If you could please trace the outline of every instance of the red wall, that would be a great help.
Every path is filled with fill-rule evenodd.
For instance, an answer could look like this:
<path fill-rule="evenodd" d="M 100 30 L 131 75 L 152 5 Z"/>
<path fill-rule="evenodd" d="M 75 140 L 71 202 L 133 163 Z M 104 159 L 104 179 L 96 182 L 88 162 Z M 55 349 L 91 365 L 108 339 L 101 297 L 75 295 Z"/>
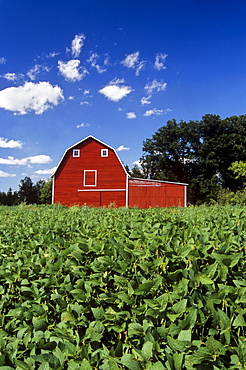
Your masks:
<path fill-rule="evenodd" d="M 81 142 L 67 151 L 54 176 L 54 203 L 59 203 L 65 205 L 71 205 L 76 204 L 81 206 L 85 204 L 96 207 L 101 206 L 107 206 L 115 202 L 119 206 L 126 206 L 126 176 L 127 176 L 117 156 L 113 150 L 92 138 L 86 140 Z M 80 149 L 80 157 L 73 157 L 73 149 Z M 101 149 L 108 149 L 108 157 L 101 157 Z M 95 173 L 91 172 L 86 172 L 86 180 L 84 177 L 86 171 L 96 171 L 96 186 L 94 186 Z M 120 191 L 112 191 L 112 189 L 124 189 Z M 84 186 L 84 184 L 89 184 L 89 186 Z"/>
<path fill-rule="evenodd" d="M 185 200 L 186 192 L 185 185 L 183 184 L 153 181 L 132 179 L 129 179 L 129 207 L 133 207 L 135 206 L 140 208 L 157 207 L 169 207 L 174 206 L 179 207 L 179 206 L 183 207 L 186 205 Z"/>

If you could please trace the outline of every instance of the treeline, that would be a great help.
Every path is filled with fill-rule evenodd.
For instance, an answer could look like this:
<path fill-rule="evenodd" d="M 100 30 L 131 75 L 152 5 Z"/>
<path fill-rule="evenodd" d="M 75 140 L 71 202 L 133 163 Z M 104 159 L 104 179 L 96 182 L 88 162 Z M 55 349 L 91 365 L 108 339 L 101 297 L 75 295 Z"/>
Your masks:
<path fill-rule="evenodd" d="M 143 144 L 143 155 L 140 159 L 141 167 L 135 166 L 131 169 L 126 165 L 126 169 L 131 176 L 174 182 L 188 183 L 188 203 L 195 204 L 217 202 L 221 204 L 229 203 L 234 204 L 246 204 L 245 182 L 246 178 L 246 115 L 234 116 L 222 119 L 217 115 L 206 114 L 200 121 L 183 121 L 170 120 L 153 135 L 145 140 Z M 19 190 L 13 192 L 11 188 L 7 193 L 0 192 L 0 204 L 9 205 L 14 205 L 24 202 L 31 204 L 51 203 L 52 191 L 52 179 L 47 182 L 40 180 L 34 185 L 28 176 L 20 181 Z"/>
<path fill-rule="evenodd" d="M 0 204 L 3 205 L 9 205 L 7 206 L 17 205 L 21 203 L 32 204 L 51 204 L 52 198 L 52 179 L 48 180 L 50 181 L 39 180 L 35 185 L 29 177 L 25 177 L 24 179 L 20 180 L 19 189 L 18 191 L 13 191 L 10 187 L 7 193 L 3 192 L 0 192 Z"/>
<path fill-rule="evenodd" d="M 228 193 L 238 193 L 244 189 L 244 185 L 245 177 L 238 175 L 233 167 L 233 163 L 238 162 L 246 162 L 246 115 L 234 116 L 228 118 L 222 119 L 217 115 L 211 115 L 209 114 L 202 117 L 201 121 L 182 121 L 178 122 L 174 119 L 167 122 L 166 125 L 158 129 L 156 133 L 150 138 L 146 139 L 143 144 L 143 150 L 144 154 L 140 160 L 142 167 L 142 177 L 146 178 L 164 180 L 176 182 L 188 183 L 188 201 L 193 204 L 216 202 L 221 199 L 221 195 Z"/>

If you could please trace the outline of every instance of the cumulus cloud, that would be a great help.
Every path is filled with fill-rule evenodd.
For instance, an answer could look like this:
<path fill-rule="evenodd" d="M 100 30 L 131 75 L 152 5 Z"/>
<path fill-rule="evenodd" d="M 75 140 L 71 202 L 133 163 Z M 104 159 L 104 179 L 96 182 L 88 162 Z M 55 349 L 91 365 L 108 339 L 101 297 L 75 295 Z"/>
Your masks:
<path fill-rule="evenodd" d="M 0 64 L 5 64 L 6 62 L 6 58 L 2 57 L 0 57 Z"/>
<path fill-rule="evenodd" d="M 91 125 L 88 123 L 84 123 L 84 122 L 76 126 L 76 128 L 82 128 L 80 127 L 86 128 L 84 127 L 88 127 Z"/>
<path fill-rule="evenodd" d="M 90 62 L 91 67 L 95 68 L 99 74 L 103 73 L 107 71 L 107 69 L 101 67 L 97 62 L 99 58 L 99 55 L 96 53 L 92 53 L 90 57 L 87 61 L 89 64 Z"/>
<path fill-rule="evenodd" d="M 139 75 L 141 70 L 144 69 L 146 62 L 144 61 L 139 62 L 139 51 L 136 52 L 125 56 L 127 57 L 121 62 L 125 67 L 135 69 L 135 73 L 137 76 Z"/>
<path fill-rule="evenodd" d="M 9 156 L 6 158 L 0 158 L 0 164 L 10 165 L 25 166 L 29 166 L 32 164 L 46 164 L 51 162 L 53 160 L 47 155 L 35 155 L 37 156 L 32 156 L 20 159 L 14 158 L 13 156 Z"/>
<path fill-rule="evenodd" d="M 17 174 L 12 174 L 5 172 L 1 170 L 0 171 L 0 177 L 15 177 L 16 175 Z"/>
<path fill-rule="evenodd" d="M 168 54 L 160 53 L 159 52 L 156 56 L 154 66 L 155 69 L 159 70 L 159 71 L 167 68 L 164 63 L 165 63 L 166 59 L 168 56 Z"/>
<path fill-rule="evenodd" d="M 44 65 L 37 64 L 32 68 L 31 68 L 29 72 L 28 71 L 27 75 L 32 81 L 36 79 L 37 75 L 43 72 L 48 72 L 50 71 L 50 67 L 49 69 L 48 67 Z"/>
<path fill-rule="evenodd" d="M 17 141 L 13 140 L 9 140 L 8 142 L 8 139 L 1 137 L 0 138 L 0 147 L 3 148 L 22 148 L 23 144 L 23 143 L 18 140 Z"/>
<path fill-rule="evenodd" d="M 124 83 L 124 79 L 114 79 L 107 85 L 103 88 L 98 91 L 110 100 L 116 102 L 117 102 L 126 96 L 134 90 L 129 86 L 123 85 L 120 84 Z"/>
<path fill-rule="evenodd" d="M 136 113 L 134 112 L 130 112 L 126 113 L 126 118 L 128 119 L 132 119 L 136 118 Z"/>
<path fill-rule="evenodd" d="M 167 83 L 163 82 L 164 81 L 159 81 L 155 79 L 153 81 L 145 85 L 144 89 L 146 90 L 150 98 L 150 95 L 151 97 L 153 93 L 157 93 L 161 91 L 165 91 L 167 87 Z"/>
<path fill-rule="evenodd" d="M 128 147 L 123 146 L 125 145 L 121 145 L 115 150 L 119 152 L 121 151 L 128 150 L 130 150 L 130 148 Z"/>
<path fill-rule="evenodd" d="M 144 114 L 144 116 L 159 115 L 163 114 L 164 111 L 156 108 L 155 108 L 151 110 L 147 110 Z"/>
<path fill-rule="evenodd" d="M 81 35 L 76 35 L 72 42 L 72 46 L 71 47 L 73 56 L 76 58 L 80 55 L 81 50 L 84 44 L 85 38 L 86 38 L 84 34 L 79 34 Z"/>
<path fill-rule="evenodd" d="M 24 115 L 31 111 L 33 111 L 38 115 L 42 114 L 43 112 L 52 107 L 58 105 L 61 100 L 64 100 L 62 89 L 58 86 L 53 86 L 48 82 L 41 82 L 37 83 L 27 82 L 22 86 L 16 87 L 10 87 L 0 91 L 0 108 L 7 110 L 12 111 L 16 114 Z"/>
<path fill-rule="evenodd" d="M 77 59 L 73 59 L 75 60 L 70 60 L 67 62 L 58 61 L 58 69 L 60 73 L 66 80 L 74 82 L 77 81 L 79 81 L 85 77 L 88 72 L 85 67 L 79 67 L 80 63 L 81 62 Z"/>
<path fill-rule="evenodd" d="M 35 171 L 36 174 L 43 175 L 50 175 L 54 173 L 57 167 L 54 167 L 50 169 L 39 170 Z"/>

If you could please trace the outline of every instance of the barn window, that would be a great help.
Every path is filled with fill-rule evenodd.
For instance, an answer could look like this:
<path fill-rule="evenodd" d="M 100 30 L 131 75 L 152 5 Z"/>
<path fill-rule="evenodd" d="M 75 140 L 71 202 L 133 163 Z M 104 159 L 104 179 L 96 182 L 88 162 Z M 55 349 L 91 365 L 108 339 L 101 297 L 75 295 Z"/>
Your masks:
<path fill-rule="evenodd" d="M 73 157 L 80 157 L 80 150 L 78 149 L 74 149 L 73 152 Z"/>
<path fill-rule="evenodd" d="M 97 184 L 97 171 L 95 170 L 84 170 L 84 186 L 96 186 Z"/>
<path fill-rule="evenodd" d="M 101 149 L 101 157 L 108 157 L 108 149 Z"/>

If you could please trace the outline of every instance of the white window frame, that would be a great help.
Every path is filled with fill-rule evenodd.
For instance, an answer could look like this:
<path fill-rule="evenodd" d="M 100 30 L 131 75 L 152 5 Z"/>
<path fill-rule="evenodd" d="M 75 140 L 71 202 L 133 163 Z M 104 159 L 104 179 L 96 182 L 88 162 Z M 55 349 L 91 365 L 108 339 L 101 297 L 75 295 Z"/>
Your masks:
<path fill-rule="evenodd" d="M 108 157 L 108 149 L 101 149 L 101 157 Z M 104 153 L 105 151 L 105 155 Z"/>
<path fill-rule="evenodd" d="M 84 170 L 83 186 L 86 187 L 96 187 L 97 185 L 97 170 Z M 86 173 L 88 172 L 94 172 L 95 174 L 95 183 L 94 185 L 90 184 L 88 184 L 90 185 L 86 184 Z"/>
<path fill-rule="evenodd" d="M 76 158 L 80 157 L 80 150 L 78 149 L 73 149 L 73 157 L 77 157 Z"/>

